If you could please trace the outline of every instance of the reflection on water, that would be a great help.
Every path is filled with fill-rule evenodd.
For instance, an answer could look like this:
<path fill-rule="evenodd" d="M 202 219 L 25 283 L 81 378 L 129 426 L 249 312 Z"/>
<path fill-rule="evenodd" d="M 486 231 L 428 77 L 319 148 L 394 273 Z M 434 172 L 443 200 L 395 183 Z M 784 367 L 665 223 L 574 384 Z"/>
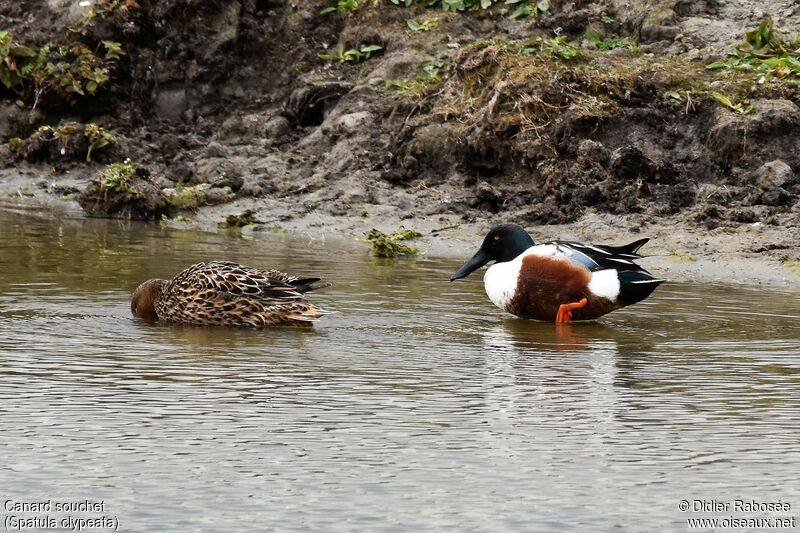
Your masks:
<path fill-rule="evenodd" d="M 477 279 L 458 284 L 445 281 L 460 261 L 427 259 L 399 264 L 367 258 L 360 243 L 265 234 L 253 240 L 126 222 L 37 218 L 0 210 L 0 450 L 7 459 L 0 467 L 0 478 L 9 498 L 103 499 L 129 531 L 214 531 L 416 529 L 651 531 L 687 529 L 677 505 L 680 499 L 744 497 L 788 501 L 800 509 L 796 472 L 800 457 L 800 302 L 796 293 L 774 293 L 762 289 L 672 284 L 661 287 L 650 300 L 592 323 L 557 326 L 519 320 L 499 312 L 488 302 Z M 144 278 L 169 276 L 195 261 L 223 259 L 328 278 L 335 286 L 313 296 L 316 303 L 337 310 L 312 329 L 234 330 L 150 325 L 130 318 L 129 293 Z"/>

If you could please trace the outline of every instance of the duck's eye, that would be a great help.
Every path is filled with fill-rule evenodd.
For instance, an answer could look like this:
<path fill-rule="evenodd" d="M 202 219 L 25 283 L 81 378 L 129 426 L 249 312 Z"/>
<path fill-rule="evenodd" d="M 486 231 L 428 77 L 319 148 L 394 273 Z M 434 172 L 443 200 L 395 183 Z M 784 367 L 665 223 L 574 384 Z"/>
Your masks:
<path fill-rule="evenodd" d="M 494 235 L 494 240 L 496 241 L 500 239 L 500 237 L 501 236 L 497 235 L 495 237 Z"/>

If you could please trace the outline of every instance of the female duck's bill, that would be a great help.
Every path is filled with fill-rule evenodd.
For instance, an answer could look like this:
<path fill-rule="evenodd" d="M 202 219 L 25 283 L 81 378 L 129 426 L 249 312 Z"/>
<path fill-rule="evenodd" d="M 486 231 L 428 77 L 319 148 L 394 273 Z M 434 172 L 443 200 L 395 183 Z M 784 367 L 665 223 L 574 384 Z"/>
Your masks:
<path fill-rule="evenodd" d="M 484 276 L 485 289 L 491 301 L 500 308 L 522 318 L 552 321 L 563 323 L 572 320 L 591 320 L 628 305 L 641 301 L 650 295 L 656 287 L 665 281 L 653 277 L 633 260 L 641 257 L 637 252 L 649 239 L 641 239 L 624 246 L 589 245 L 570 241 L 554 241 L 537 245 L 523 228 L 515 224 L 505 224 L 494 228 L 487 234 L 479 250 L 450 277 L 451 281 L 463 278 L 494 260 Z"/>
<path fill-rule="evenodd" d="M 331 285 L 316 278 L 298 278 L 275 270 L 263 271 L 229 262 L 215 262 L 195 264 L 181 272 L 171 280 L 152 279 L 141 284 L 134 292 L 131 303 L 133 316 L 149 320 L 161 320 L 192 325 L 263 327 L 279 325 L 307 325 L 328 312 L 304 300 L 305 293 Z"/>

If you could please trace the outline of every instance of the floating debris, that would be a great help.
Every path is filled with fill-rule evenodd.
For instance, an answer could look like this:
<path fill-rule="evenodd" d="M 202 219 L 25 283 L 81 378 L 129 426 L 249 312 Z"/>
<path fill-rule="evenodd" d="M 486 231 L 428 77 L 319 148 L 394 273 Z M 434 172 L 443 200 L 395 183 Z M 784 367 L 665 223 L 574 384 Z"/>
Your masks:
<path fill-rule="evenodd" d="M 224 221 L 218 222 L 218 226 L 226 228 L 242 228 L 246 226 L 250 226 L 259 224 L 263 224 L 263 222 L 256 219 L 253 211 L 248 209 L 239 214 L 228 215 Z"/>
<path fill-rule="evenodd" d="M 372 254 L 377 257 L 392 258 L 399 256 L 416 256 L 420 254 L 419 249 L 402 244 L 397 241 L 405 241 L 424 236 L 423 234 L 413 229 L 401 229 L 391 234 L 387 234 L 374 228 L 366 234 L 364 241 L 370 243 L 372 247 Z"/>

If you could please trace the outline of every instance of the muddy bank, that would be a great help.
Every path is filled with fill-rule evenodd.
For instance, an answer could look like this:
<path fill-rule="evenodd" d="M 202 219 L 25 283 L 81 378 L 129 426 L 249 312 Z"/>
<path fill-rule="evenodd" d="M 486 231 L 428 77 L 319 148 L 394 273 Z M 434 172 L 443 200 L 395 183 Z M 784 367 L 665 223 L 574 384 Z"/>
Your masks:
<path fill-rule="evenodd" d="M 75 2 L 30 0 L 0 8 L 0 26 L 33 50 L 51 43 L 77 43 L 95 55 L 49 57 L 53 61 L 91 61 L 109 74 L 91 95 L 84 79 L 84 94 L 53 89 L 39 94 L 32 84 L 0 90 L 0 194 L 42 201 L 77 200 L 91 216 L 191 219 L 202 227 L 251 208 L 259 219 L 295 231 L 341 231 L 355 237 L 373 226 L 392 229 L 402 224 L 427 232 L 450 227 L 431 240 L 431 254 L 466 245 L 493 222 L 512 220 L 531 227 L 542 237 L 616 242 L 646 234 L 657 238 L 678 277 L 716 271 L 712 259 L 752 260 L 753 274 L 731 267 L 732 279 L 791 279 L 800 256 L 800 73 L 774 70 L 760 77 L 747 70 L 706 68 L 743 43 L 744 34 L 772 15 L 776 28 L 800 29 L 800 10 L 790 2 L 773 0 L 753 8 L 747 1 L 551 2 L 547 13 L 517 20 L 501 2 L 487 12 L 456 13 L 416 6 L 406 9 L 380 3 L 344 13 L 321 14 L 332 1 L 98 1 L 82 7 Z M 114 172 L 120 164 L 131 165 L 130 180 Z M 118 42 L 123 54 L 108 56 Z"/>

